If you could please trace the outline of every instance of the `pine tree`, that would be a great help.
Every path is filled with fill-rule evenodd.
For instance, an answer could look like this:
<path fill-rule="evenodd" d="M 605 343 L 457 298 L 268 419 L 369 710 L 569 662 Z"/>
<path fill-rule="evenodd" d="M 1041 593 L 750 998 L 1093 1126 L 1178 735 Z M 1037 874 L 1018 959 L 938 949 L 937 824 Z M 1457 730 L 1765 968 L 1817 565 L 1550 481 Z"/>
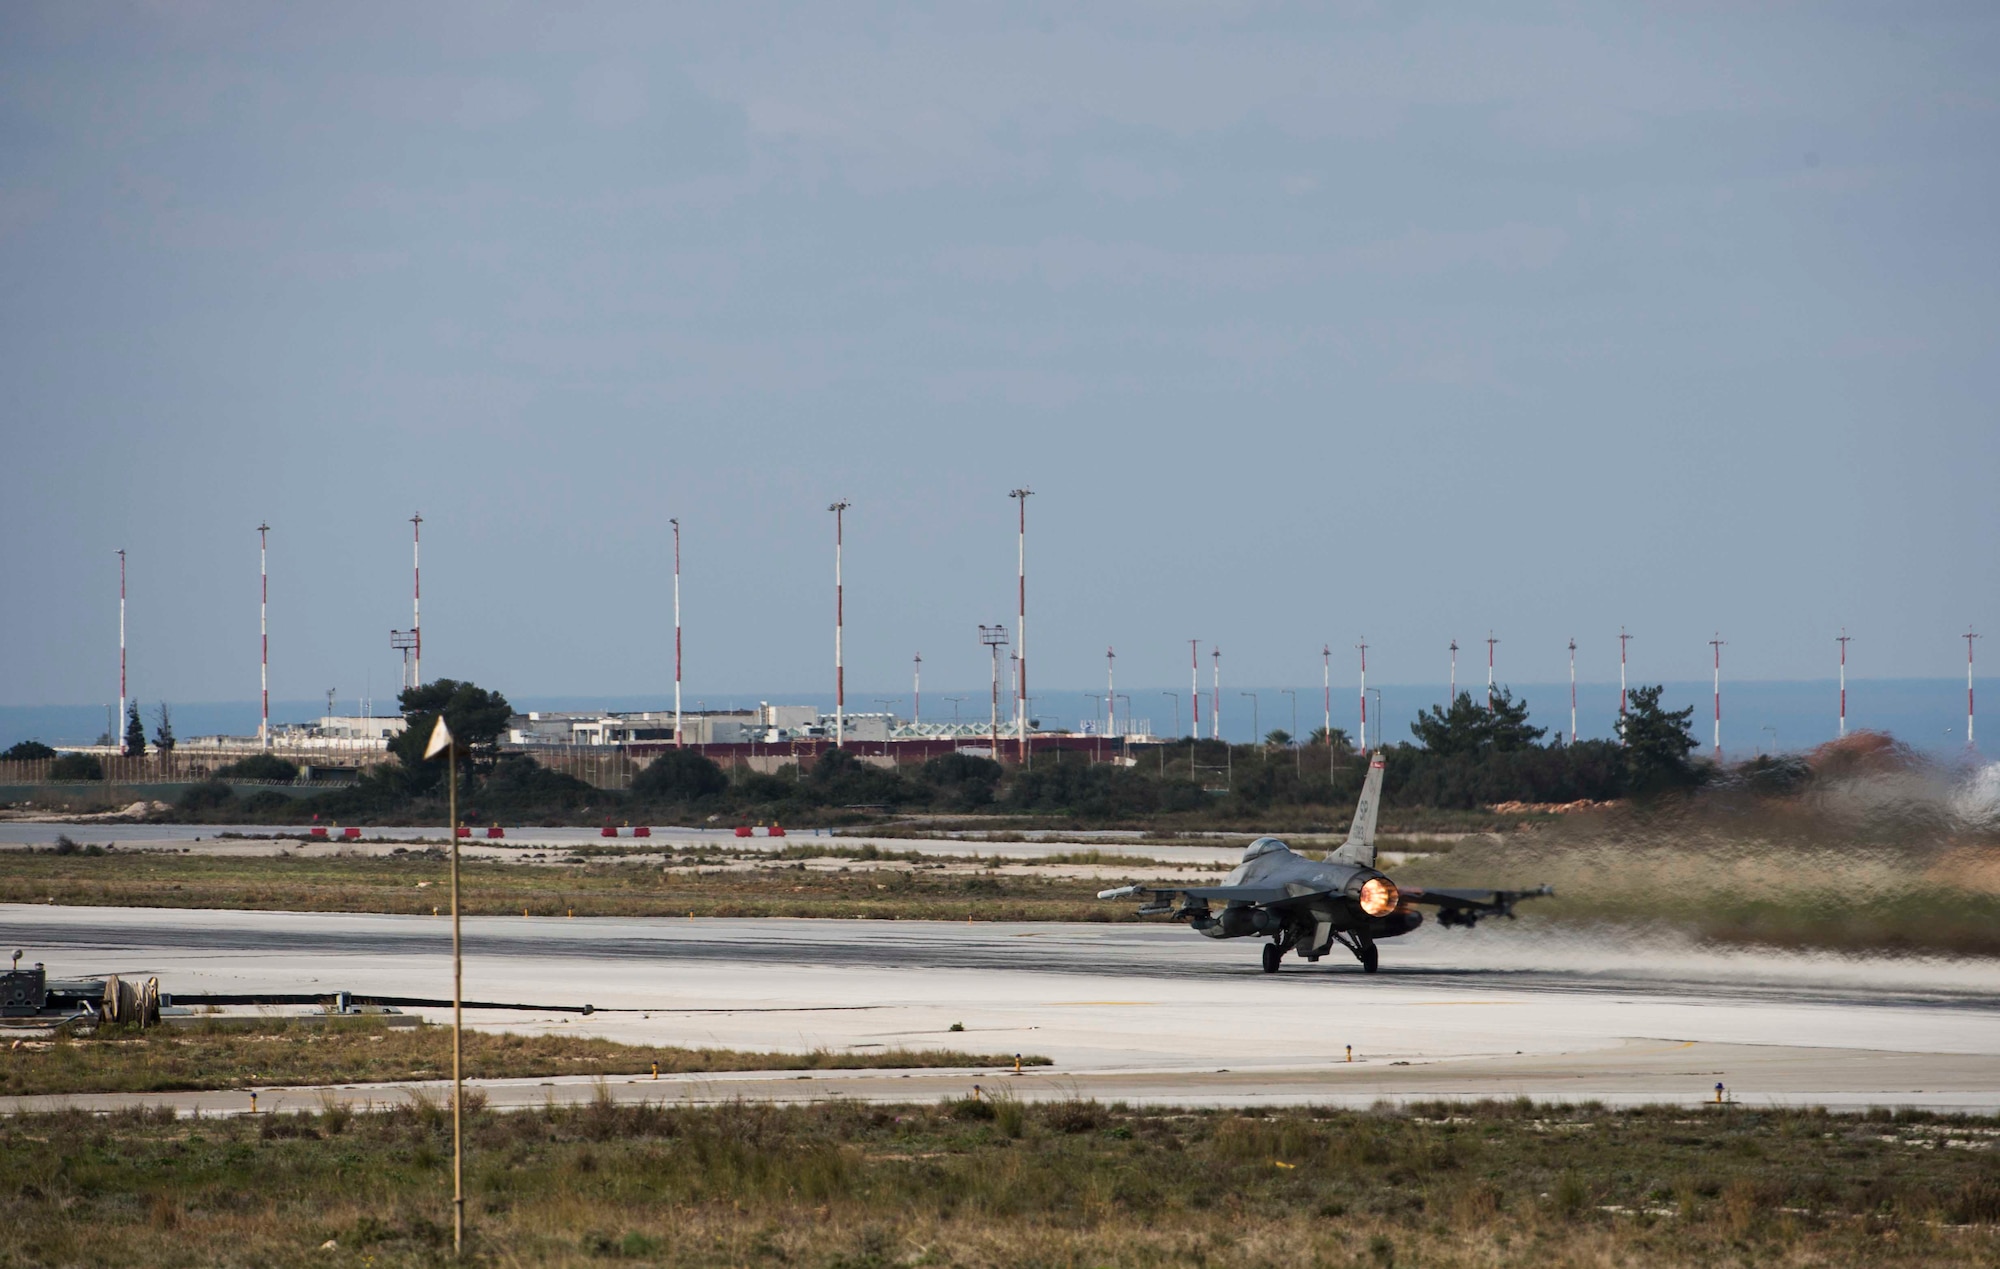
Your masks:
<path fill-rule="evenodd" d="M 1695 783 L 1699 775 L 1688 756 L 1700 744 L 1691 733 L 1692 705 L 1676 712 L 1663 709 L 1659 702 L 1664 686 L 1636 687 L 1629 694 L 1627 713 L 1616 726 L 1625 748 L 1630 791 L 1639 795 L 1655 794 Z"/>
<path fill-rule="evenodd" d="M 124 752 L 127 757 L 144 757 L 147 747 L 145 730 L 136 699 L 129 703 L 125 729 Z"/>
<path fill-rule="evenodd" d="M 155 746 L 162 753 L 171 753 L 175 747 L 176 741 L 172 726 L 170 712 L 166 702 L 159 703 L 156 715 Z"/>

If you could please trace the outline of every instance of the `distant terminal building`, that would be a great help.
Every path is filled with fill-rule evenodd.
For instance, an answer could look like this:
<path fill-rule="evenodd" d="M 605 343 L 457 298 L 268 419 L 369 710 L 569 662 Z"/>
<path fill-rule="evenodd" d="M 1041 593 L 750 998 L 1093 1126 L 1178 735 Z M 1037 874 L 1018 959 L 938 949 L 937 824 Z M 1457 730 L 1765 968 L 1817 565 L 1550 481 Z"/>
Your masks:
<path fill-rule="evenodd" d="M 286 755 L 386 753 L 392 741 L 406 729 L 407 722 L 400 714 L 379 717 L 327 715 L 313 722 L 282 723 L 272 725 L 269 750 Z M 184 754 L 245 755 L 266 749 L 257 736 L 212 735 L 180 739 L 176 748 Z"/>

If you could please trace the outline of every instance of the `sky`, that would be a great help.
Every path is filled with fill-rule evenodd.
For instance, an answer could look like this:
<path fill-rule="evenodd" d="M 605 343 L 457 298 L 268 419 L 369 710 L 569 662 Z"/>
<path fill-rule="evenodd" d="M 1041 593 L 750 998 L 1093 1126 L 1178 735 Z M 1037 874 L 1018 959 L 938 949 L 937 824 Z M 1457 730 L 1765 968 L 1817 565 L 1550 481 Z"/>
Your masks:
<path fill-rule="evenodd" d="M 117 549 L 128 550 L 131 694 L 149 701 L 244 701 L 258 694 L 258 524 L 270 524 L 271 694 L 390 697 L 399 669 L 387 632 L 410 625 L 410 515 L 423 514 L 425 669 L 527 696 L 658 696 L 672 685 L 671 516 L 682 522 L 687 695 L 765 697 L 831 690 L 834 500 L 845 499 L 846 662 L 851 701 L 903 691 L 919 652 L 931 692 L 985 689 L 977 624 L 1014 621 L 1015 487 L 1027 486 L 1030 683 L 1089 691 L 1114 645 L 1121 684 L 1185 684 L 1190 639 L 1223 651 L 1228 682 L 1318 685 L 1323 645 L 1346 684 L 1366 640 L 1371 683 L 1433 683 L 1458 641 L 1461 682 L 1481 679 L 1488 632 L 1505 682 L 1561 681 L 1571 638 L 1586 682 L 1616 680 L 1618 630 L 1629 629 L 1634 681 L 1704 679 L 1718 632 L 1729 677 L 1826 680 L 1845 627 L 1855 676 L 1944 679 L 1963 673 L 1966 629 L 2000 631 L 2000 349 L 2000 10 L 1988 5 L 500 5 L 13 4 L 0 10 L 0 595 L 0 706 L 86 705 L 117 696 Z"/>

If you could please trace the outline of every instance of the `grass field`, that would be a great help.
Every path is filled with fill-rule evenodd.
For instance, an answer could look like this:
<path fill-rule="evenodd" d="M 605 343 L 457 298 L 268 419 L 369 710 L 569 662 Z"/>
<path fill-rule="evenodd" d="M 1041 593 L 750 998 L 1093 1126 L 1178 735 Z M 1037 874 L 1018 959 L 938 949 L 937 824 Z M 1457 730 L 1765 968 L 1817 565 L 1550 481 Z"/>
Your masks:
<path fill-rule="evenodd" d="M 380 1017 L 297 1020 L 233 1018 L 171 1024 L 142 1032 L 104 1031 L 90 1037 L 21 1042 L 0 1057 L 0 1095 L 54 1095 L 93 1092 L 147 1092 L 446 1079 L 451 1075 L 451 1029 L 440 1025 L 391 1026 Z M 821 1050 L 799 1053 L 633 1046 L 595 1038 L 465 1031 L 462 1068 L 469 1079 L 563 1075 L 637 1075 L 650 1073 L 655 1062 L 660 1073 L 991 1066 L 1011 1065 L 1014 1057 L 939 1050 L 884 1049 L 851 1054 Z M 1025 1065 L 1047 1065 L 1049 1059 L 1030 1055 Z"/>
<path fill-rule="evenodd" d="M 2000 1170 L 1995 1121 L 1918 1115 L 1839 1117 L 1804 1111 L 1554 1108 L 1519 1103 L 1423 1107 L 1397 1113 L 1132 1111 L 1089 1103 L 956 1102 L 924 1107 L 625 1106 L 598 1104 L 496 1115 L 468 1104 L 468 1259 L 473 1264 L 871 1266 L 1299 1266 L 1990 1265 L 2000 1259 Z M 447 1109 L 421 1100 L 388 1111 L 177 1121 L 153 1113 L 23 1115 L 0 1123 L 0 1265 L 426 1265 L 450 1262 L 450 1141 Z"/>
<path fill-rule="evenodd" d="M 613 858 L 572 865 L 464 862 L 461 877 L 463 911 L 471 915 L 679 916 L 724 917 L 782 916 L 1031 921 L 1130 921 L 1130 905 L 1098 902 L 1094 895 L 1105 883 L 1053 875 L 1024 877 L 929 868 L 835 871 L 779 860 L 751 871 L 672 869 Z M 443 903 L 446 868 L 438 855 L 420 852 L 390 857 L 332 856 L 223 857 L 123 851 L 99 857 L 0 851 L 0 902 L 427 914 Z"/>

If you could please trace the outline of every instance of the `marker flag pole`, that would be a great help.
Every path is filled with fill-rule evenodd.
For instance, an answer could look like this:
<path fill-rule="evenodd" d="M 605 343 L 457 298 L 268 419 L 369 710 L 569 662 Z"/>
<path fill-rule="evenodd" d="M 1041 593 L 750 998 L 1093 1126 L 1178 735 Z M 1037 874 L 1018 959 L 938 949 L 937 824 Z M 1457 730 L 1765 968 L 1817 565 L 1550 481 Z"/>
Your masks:
<path fill-rule="evenodd" d="M 455 743 L 441 712 L 423 754 L 427 760 L 443 750 L 448 756 L 448 792 L 450 852 L 450 891 L 453 969 L 453 1028 L 452 1051 L 453 1083 L 453 1231 L 455 1256 L 462 1252 L 464 1228 L 463 1154 L 462 1141 L 462 951 L 461 942 L 458 825 L 456 813 Z"/>

